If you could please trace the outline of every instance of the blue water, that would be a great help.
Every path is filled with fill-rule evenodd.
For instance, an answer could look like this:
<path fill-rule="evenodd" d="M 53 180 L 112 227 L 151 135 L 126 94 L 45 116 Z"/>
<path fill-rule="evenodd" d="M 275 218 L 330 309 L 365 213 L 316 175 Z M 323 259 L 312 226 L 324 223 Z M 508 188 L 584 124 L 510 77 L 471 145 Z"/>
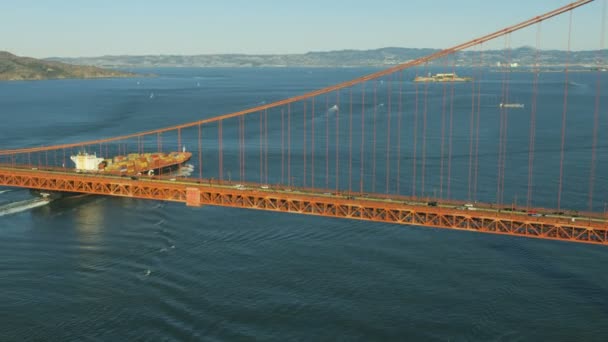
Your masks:
<path fill-rule="evenodd" d="M 608 256 L 606 247 L 385 224 L 213 207 L 189 208 L 181 204 L 88 196 L 54 201 L 50 205 L 0 217 L 0 341 L 47 340 L 393 340 L 482 341 L 495 340 L 604 340 L 608 330 Z M 210 117 L 297 94 L 365 74 L 374 70 L 355 69 L 175 69 L 143 70 L 160 75 L 153 78 L 93 80 L 60 80 L 25 82 L 0 82 L 0 149 L 72 142 L 126 134 Z M 563 201 L 567 208 L 586 209 L 596 73 L 571 74 Z M 534 204 L 553 208 L 555 201 L 564 83 L 562 74 L 542 74 L 539 94 Z M 504 202 L 523 201 L 527 190 L 528 133 L 531 75 L 512 74 L 509 101 L 526 103 L 526 110 L 509 110 L 509 121 Z M 503 74 L 487 72 L 481 90 L 479 199 L 495 201 L 498 118 Z M 412 155 L 404 152 L 401 174 L 390 169 L 391 185 L 399 177 L 403 193 L 410 194 L 414 180 L 421 196 L 447 196 L 447 188 L 438 185 L 440 131 L 443 85 L 428 85 L 428 131 L 425 193 L 421 193 L 420 144 L 418 140 L 417 179 L 412 179 Z M 455 98 L 452 198 L 467 199 L 470 93 L 458 83 Z M 608 190 L 606 94 L 602 93 L 603 113 L 600 119 L 595 209 L 600 212 Z M 403 126 L 390 128 L 393 138 L 401 131 L 403 151 L 412 150 L 414 84 L 406 81 Z M 0 188 L 0 205 L 32 198 L 28 190 Z M 384 153 L 378 154 L 376 184 L 383 193 L 386 173 Z M 321 184 L 325 158 L 319 153 L 317 178 Z M 301 150 L 294 149 L 294 169 L 301 170 Z M 347 113 L 348 93 L 341 93 L 341 116 Z M 226 153 L 238 153 L 238 143 L 226 140 Z M 226 157 L 226 168 L 239 174 L 232 157 Z M 347 173 L 342 169 L 340 188 L 349 188 Z M 386 100 L 377 102 L 379 116 L 386 115 Z M 216 165 L 211 157 L 204 172 L 212 176 Z M 378 151 L 386 150 L 385 134 L 379 134 Z M 356 123 L 353 139 L 359 144 L 361 133 Z M 271 171 L 279 169 L 271 151 Z M 294 139 L 300 139 L 298 126 L 294 126 Z M 376 86 L 385 92 L 388 80 Z M 269 136 L 276 146 L 277 134 Z M 369 124 L 363 139 L 369 139 Z M 349 119 L 341 120 L 343 130 Z"/>

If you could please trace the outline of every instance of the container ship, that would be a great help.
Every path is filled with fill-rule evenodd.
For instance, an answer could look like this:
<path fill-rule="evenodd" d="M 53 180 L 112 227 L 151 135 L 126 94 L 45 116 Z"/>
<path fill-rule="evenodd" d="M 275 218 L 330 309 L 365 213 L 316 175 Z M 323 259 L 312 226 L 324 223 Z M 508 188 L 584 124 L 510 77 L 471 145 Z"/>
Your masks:
<path fill-rule="evenodd" d="M 461 77 L 454 73 L 439 73 L 431 76 L 430 72 L 427 76 L 419 76 L 414 79 L 414 82 L 467 82 L 472 81 L 472 77 Z"/>
<path fill-rule="evenodd" d="M 91 154 L 82 152 L 69 158 L 75 163 L 77 172 L 83 172 L 104 173 L 129 176 L 144 175 L 150 175 L 160 174 L 173 171 L 178 169 L 192 158 L 191 152 L 186 152 L 185 149 L 181 152 L 173 152 L 165 153 L 161 152 L 151 153 L 133 153 L 124 156 L 120 155 L 110 159 L 97 157 L 95 153 Z"/>

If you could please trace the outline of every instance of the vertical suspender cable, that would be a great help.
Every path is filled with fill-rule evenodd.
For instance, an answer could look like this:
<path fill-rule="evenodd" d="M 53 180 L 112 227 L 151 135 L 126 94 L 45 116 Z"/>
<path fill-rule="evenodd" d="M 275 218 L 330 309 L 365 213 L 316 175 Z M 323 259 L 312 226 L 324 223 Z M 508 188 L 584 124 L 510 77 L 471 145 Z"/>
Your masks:
<path fill-rule="evenodd" d="M 223 182 L 223 135 L 222 128 L 223 120 L 218 121 L 218 160 L 219 158 L 218 165 L 218 179 Z"/>
<path fill-rule="evenodd" d="M 588 202 L 589 211 L 593 211 L 593 199 L 595 183 L 596 165 L 597 152 L 598 132 L 599 120 L 600 102 L 601 92 L 600 94 L 601 76 L 601 69 L 600 67 L 603 63 L 602 53 L 603 53 L 606 28 L 606 7 L 607 1 L 605 0 L 603 3 L 601 27 L 600 40 L 600 49 L 598 53 L 598 63 L 596 85 L 595 107 L 594 112 L 594 120 L 592 137 L 592 152 L 589 181 Z"/>
<path fill-rule="evenodd" d="M 181 128 L 178 128 L 177 132 L 178 134 L 178 152 L 181 152 L 182 151 L 181 142 Z"/>
<path fill-rule="evenodd" d="M 474 166 L 473 189 L 473 199 L 476 200 L 478 199 L 477 194 L 478 183 L 479 165 L 479 136 L 480 132 L 481 102 L 481 80 L 483 73 L 483 45 L 480 45 L 479 54 L 480 52 L 479 63 L 479 80 L 477 88 L 478 95 L 477 96 L 477 115 L 475 127 L 475 155 Z"/>
<path fill-rule="evenodd" d="M 314 180 L 315 168 L 315 113 L 315 97 L 312 97 L 311 108 L 311 187 L 314 188 L 315 184 Z"/>
<path fill-rule="evenodd" d="M 476 87 L 476 83 L 479 81 L 476 75 L 471 84 L 471 109 L 469 127 L 469 153 L 468 176 L 468 194 L 467 198 L 470 202 L 472 200 L 473 164 L 473 153 L 474 139 L 475 117 L 475 103 L 476 93 L 475 89 Z M 472 57 L 472 63 L 474 66 L 474 57 Z"/>
<path fill-rule="evenodd" d="M 421 177 L 421 195 L 425 197 L 425 186 L 426 164 L 426 148 L 427 136 L 426 138 L 427 130 L 427 120 L 428 98 L 428 83 L 430 82 L 425 82 L 424 93 L 424 104 L 423 115 L 422 146 L 422 154 Z M 425 70 L 427 70 L 428 65 L 425 65 Z"/>
<path fill-rule="evenodd" d="M 399 89 L 398 104 L 398 108 L 397 139 L 397 155 L 396 159 L 397 175 L 396 194 L 400 196 L 400 187 L 401 175 L 400 171 L 401 151 L 401 146 L 402 124 L 402 96 L 403 86 L 402 88 L 403 82 L 403 71 L 399 71 Z"/>
<path fill-rule="evenodd" d="M 353 87 L 350 87 L 349 96 L 350 107 L 349 110 L 349 173 L 348 171 L 349 177 L 349 183 L 348 187 L 349 195 L 352 191 L 352 175 L 353 153 L 352 149 L 353 145 L 353 138 L 352 134 L 353 124 Z"/>
<path fill-rule="evenodd" d="M 268 176 L 269 172 L 268 167 L 268 116 L 267 109 L 265 109 L 264 112 L 264 126 L 265 148 L 264 155 L 265 153 L 264 159 L 265 157 L 265 179 L 264 183 L 268 185 Z"/>
<path fill-rule="evenodd" d="M 508 137 L 508 126 L 509 110 L 505 108 L 504 115 L 504 119 L 503 152 L 503 157 L 501 177 L 501 186 L 500 184 L 501 192 L 501 204 L 504 200 L 504 187 L 506 168 L 507 155 Z M 508 64 L 510 67 L 512 60 L 512 53 L 511 38 L 511 34 L 507 35 L 508 43 Z M 510 73 L 507 73 L 506 96 L 506 100 L 509 101 L 510 89 Z"/>
<path fill-rule="evenodd" d="M 264 180 L 264 172 L 263 153 L 264 149 L 263 148 L 263 139 L 264 135 L 263 126 L 263 116 L 264 112 L 261 111 L 259 114 L 259 183 L 262 184 Z"/>
<path fill-rule="evenodd" d="M 536 48 L 534 72 L 531 107 L 530 118 L 529 144 L 528 175 L 527 203 L 526 204 L 528 208 L 532 206 L 533 188 L 533 175 L 535 147 L 536 119 L 538 88 L 540 68 L 539 64 L 540 62 L 540 45 L 541 23 L 537 23 L 536 44 Z"/>
<path fill-rule="evenodd" d="M 198 141 L 199 161 L 199 180 L 202 179 L 203 169 L 203 164 L 202 141 L 202 128 L 200 123 L 198 126 Z"/>
<path fill-rule="evenodd" d="M 419 90 L 418 83 L 415 82 L 414 86 L 415 88 L 415 99 L 414 118 L 413 141 L 413 146 L 412 151 L 413 149 L 412 168 L 412 196 L 416 196 L 416 185 L 417 179 L 416 175 L 417 167 L 417 140 L 418 122 L 419 106 L 418 108 Z M 416 72 L 416 78 L 418 75 Z"/>
<path fill-rule="evenodd" d="M 564 171 L 563 167 L 565 156 L 566 121 L 567 117 L 568 95 L 568 75 L 570 58 L 571 42 L 572 19 L 573 13 L 571 10 L 569 13 L 568 42 L 567 53 L 565 69 L 564 92 L 563 106 L 562 119 L 561 142 L 560 149 L 560 162 L 559 183 L 557 203 L 557 210 L 561 209 L 561 200 L 563 185 L 563 179 Z"/>
<path fill-rule="evenodd" d="M 284 135 L 285 137 L 284 130 L 284 110 L 282 107 L 281 112 L 281 184 L 285 184 L 285 178 L 284 180 L 285 172 L 285 157 L 284 159 L 285 151 L 285 146 Z"/>
<path fill-rule="evenodd" d="M 330 114 L 329 109 L 329 94 L 327 94 L 326 97 L 326 107 L 325 111 L 326 115 L 325 145 L 326 150 L 325 153 L 326 158 L 325 169 L 325 189 L 329 189 L 329 118 Z"/>
<path fill-rule="evenodd" d="M 446 112 L 447 83 L 443 81 L 442 109 L 441 116 L 441 128 L 440 159 L 440 178 L 439 176 L 440 181 L 439 188 L 439 198 L 443 198 L 444 176 L 444 170 L 445 150 Z M 444 64 L 444 68 L 447 68 L 448 58 L 449 57 L 445 57 Z"/>
<path fill-rule="evenodd" d="M 288 149 L 287 160 L 287 181 L 290 186 L 293 186 L 292 182 L 291 173 L 291 104 L 288 104 L 287 126 L 288 131 L 287 138 Z"/>
<path fill-rule="evenodd" d="M 392 102 L 391 104 L 392 96 L 392 86 L 393 74 L 389 74 L 387 81 L 388 82 L 387 89 L 387 122 L 387 135 L 386 158 L 386 193 L 389 193 L 390 173 L 390 157 L 391 135 L 391 110 Z"/>
<path fill-rule="evenodd" d="M 454 99 L 455 85 L 454 81 L 451 82 L 450 106 L 449 117 L 448 147 L 448 160 L 447 183 L 447 198 L 450 199 L 451 197 L 451 174 L 452 166 L 453 140 L 454 115 Z M 454 58 L 452 65 L 452 72 L 455 73 L 455 64 L 456 62 Z"/>
<path fill-rule="evenodd" d="M 377 101 L 377 85 L 378 81 L 374 79 L 374 85 L 373 104 L 374 108 L 373 113 L 373 131 L 372 154 L 372 192 L 375 193 L 376 191 L 375 187 L 376 181 L 376 140 L 377 110 L 378 106 Z"/>
<path fill-rule="evenodd" d="M 336 192 L 339 191 L 339 152 L 340 148 L 339 139 L 340 136 L 339 131 L 339 125 L 340 103 L 340 90 L 337 90 L 336 93 L 336 113 L 335 111 L 336 117 L 336 148 L 335 146 L 336 158 L 335 163 L 336 167 L 335 174 L 336 174 L 335 179 L 336 185 L 335 183 Z"/>
<path fill-rule="evenodd" d="M 302 185 L 306 187 L 307 181 L 306 183 L 307 177 L 307 103 L 305 99 L 303 102 L 303 176 Z"/>
<path fill-rule="evenodd" d="M 360 136 L 361 141 L 360 152 L 360 192 L 363 193 L 364 191 L 364 159 L 365 137 L 365 129 L 364 131 L 365 125 L 365 86 L 366 82 L 362 83 L 361 98 L 361 138 Z"/>

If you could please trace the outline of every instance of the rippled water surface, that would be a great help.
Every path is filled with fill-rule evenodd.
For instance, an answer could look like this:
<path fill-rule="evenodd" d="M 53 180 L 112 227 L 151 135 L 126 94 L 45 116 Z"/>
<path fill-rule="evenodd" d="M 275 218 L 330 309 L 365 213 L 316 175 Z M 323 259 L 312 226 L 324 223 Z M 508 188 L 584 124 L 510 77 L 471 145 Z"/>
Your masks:
<path fill-rule="evenodd" d="M 385 340 L 489 341 L 604 340 L 608 333 L 608 247 L 595 246 L 395 225 L 215 207 L 190 208 L 179 204 L 119 198 L 85 196 L 54 200 L 51 204 L 0 216 L 0 341 L 49 340 Z M 117 135 L 200 119 L 289 96 L 369 72 L 361 69 L 160 69 L 156 78 L 93 80 L 71 80 L 0 83 L 0 148 L 43 145 Z M 0 206 L 33 199 L 28 190 L 0 188 Z M 573 206 L 584 206 L 587 192 L 577 195 L 578 177 L 586 189 L 585 175 L 569 174 Z M 574 90 L 592 99 L 595 93 L 592 75 L 577 76 Z M 540 192 L 538 201 L 550 205 L 553 198 Z M 599 155 L 605 157 L 605 141 Z"/>

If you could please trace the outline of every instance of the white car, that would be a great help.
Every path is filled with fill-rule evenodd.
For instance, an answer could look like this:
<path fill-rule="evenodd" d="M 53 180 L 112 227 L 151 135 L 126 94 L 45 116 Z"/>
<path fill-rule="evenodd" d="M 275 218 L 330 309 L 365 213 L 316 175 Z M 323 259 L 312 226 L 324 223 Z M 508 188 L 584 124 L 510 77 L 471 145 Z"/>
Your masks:
<path fill-rule="evenodd" d="M 464 209 L 467 210 L 476 210 L 476 209 L 473 204 L 469 203 L 465 203 L 467 204 L 464 204 Z"/>

